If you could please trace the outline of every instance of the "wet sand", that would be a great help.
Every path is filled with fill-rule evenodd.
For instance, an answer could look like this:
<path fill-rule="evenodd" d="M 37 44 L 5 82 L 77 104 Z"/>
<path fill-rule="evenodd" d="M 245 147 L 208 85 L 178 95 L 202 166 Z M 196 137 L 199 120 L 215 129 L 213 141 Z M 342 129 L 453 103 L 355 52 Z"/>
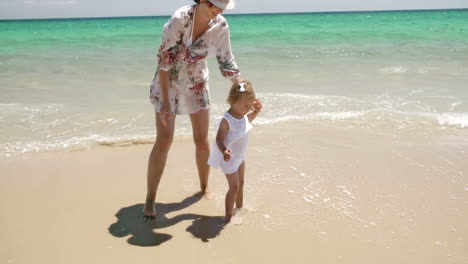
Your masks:
<path fill-rule="evenodd" d="M 193 143 L 187 138 L 175 138 L 157 197 L 158 219 L 145 223 L 140 219 L 145 193 L 147 158 L 152 145 L 140 145 L 128 147 L 101 147 L 85 151 L 33 153 L 0 159 L 0 209 L 2 213 L 0 223 L 5 229 L 0 238 L 0 263 L 121 263 L 154 261 L 204 263 L 239 263 L 243 262 L 296 263 L 468 263 L 468 133 L 463 130 L 443 130 L 424 133 L 403 131 L 393 128 L 378 129 L 337 127 L 305 122 L 269 126 L 260 126 L 252 130 L 246 167 L 245 208 L 235 217 L 238 224 L 222 225 L 224 199 L 227 183 L 220 171 L 213 170 L 209 178 L 213 200 L 193 195 L 198 189 Z"/>

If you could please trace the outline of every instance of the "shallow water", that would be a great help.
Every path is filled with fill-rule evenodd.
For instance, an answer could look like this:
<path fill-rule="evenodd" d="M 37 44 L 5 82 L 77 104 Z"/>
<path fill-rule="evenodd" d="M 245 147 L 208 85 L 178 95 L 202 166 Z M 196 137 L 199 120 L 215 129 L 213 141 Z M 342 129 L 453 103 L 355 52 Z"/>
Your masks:
<path fill-rule="evenodd" d="M 256 122 L 258 126 L 269 126 L 290 121 L 315 120 L 317 125 L 330 123 L 351 128 L 362 127 L 396 129 L 425 134 L 443 130 L 453 134 L 468 127 L 468 10 L 442 10 L 438 11 L 418 11 L 240 15 L 227 16 L 230 25 L 233 50 L 244 77 L 252 81 L 266 107 Z M 156 66 L 156 52 L 160 43 L 162 27 L 168 17 L 5 21 L 0 21 L 0 105 L 0 154 L 14 155 L 22 152 L 88 148 L 98 145 L 123 145 L 149 143 L 154 140 L 154 115 L 152 106 L 149 102 L 149 84 Z M 212 115 L 219 115 L 228 108 L 224 101 L 230 83 L 220 77 L 214 60 L 210 60 L 211 78 Z M 190 123 L 187 117 L 178 117 L 177 136 L 191 135 Z"/>

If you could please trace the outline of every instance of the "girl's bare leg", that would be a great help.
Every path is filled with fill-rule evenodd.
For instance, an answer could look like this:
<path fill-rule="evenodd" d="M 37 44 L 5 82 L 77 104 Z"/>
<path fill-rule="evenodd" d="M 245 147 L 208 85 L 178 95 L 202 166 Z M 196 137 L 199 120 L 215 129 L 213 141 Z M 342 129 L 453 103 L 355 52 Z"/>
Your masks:
<path fill-rule="evenodd" d="M 192 122 L 193 138 L 196 149 L 196 153 L 195 153 L 200 183 L 201 192 L 206 194 L 208 185 L 208 178 L 210 170 L 210 167 L 207 163 L 210 153 L 208 138 L 209 122 L 209 110 L 203 110 L 199 112 L 194 114 L 190 114 L 191 124 Z"/>
<path fill-rule="evenodd" d="M 161 122 L 158 114 L 156 112 L 156 126 L 157 130 L 156 141 L 151 152 L 148 163 L 147 178 L 147 193 L 145 205 L 142 213 L 146 216 L 155 216 L 156 214 L 154 206 L 157 191 L 165 166 L 168 154 L 173 138 L 174 134 L 175 120 L 175 115 L 167 115 L 170 117 L 166 118 L 167 126 L 164 126 Z"/>
<path fill-rule="evenodd" d="M 229 187 L 225 200 L 225 208 L 226 212 L 225 221 L 226 223 L 230 222 L 231 219 L 233 214 L 234 205 L 239 187 L 239 181 L 238 172 L 236 172 L 232 174 L 226 174 L 226 179 L 227 177 Z"/>
<path fill-rule="evenodd" d="M 239 209 L 243 207 L 243 190 L 244 184 L 245 166 L 245 160 L 239 167 L 238 171 L 239 185 L 239 186 L 236 198 L 236 208 L 240 208 Z"/>

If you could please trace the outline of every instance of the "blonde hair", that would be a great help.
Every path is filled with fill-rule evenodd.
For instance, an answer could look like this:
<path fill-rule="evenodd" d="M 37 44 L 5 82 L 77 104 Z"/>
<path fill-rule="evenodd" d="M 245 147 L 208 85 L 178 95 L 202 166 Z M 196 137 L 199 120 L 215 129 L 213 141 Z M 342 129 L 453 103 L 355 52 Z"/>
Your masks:
<path fill-rule="evenodd" d="M 252 85 L 249 81 L 245 80 L 233 84 L 230 90 L 229 95 L 227 99 L 227 103 L 231 105 L 238 101 L 242 96 L 246 96 L 250 98 L 255 99 L 256 97 L 254 89 Z M 241 89 L 241 85 L 245 90 L 246 91 L 240 91 Z"/>

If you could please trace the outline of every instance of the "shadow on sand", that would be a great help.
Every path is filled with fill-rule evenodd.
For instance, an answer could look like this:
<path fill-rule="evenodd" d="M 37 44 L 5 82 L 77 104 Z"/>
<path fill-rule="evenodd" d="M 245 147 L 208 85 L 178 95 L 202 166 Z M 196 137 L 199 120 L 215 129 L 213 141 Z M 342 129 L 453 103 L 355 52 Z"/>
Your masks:
<path fill-rule="evenodd" d="M 209 240 L 218 236 L 225 225 L 222 216 L 207 216 L 196 214 L 181 214 L 168 219 L 165 214 L 184 209 L 199 201 L 202 196 L 198 193 L 184 199 L 178 203 L 156 203 L 156 210 L 157 214 L 155 220 L 145 221 L 143 219 L 142 211 L 144 204 L 137 204 L 120 209 L 116 214 L 117 222 L 110 225 L 108 229 L 111 234 L 116 237 L 123 237 L 130 236 L 127 241 L 129 244 L 139 246 L 158 246 L 172 238 L 172 235 L 159 232 L 155 232 L 155 229 L 161 229 L 172 226 L 182 221 L 191 220 L 192 224 L 186 230 L 194 236 L 204 242 L 208 242 Z"/>

